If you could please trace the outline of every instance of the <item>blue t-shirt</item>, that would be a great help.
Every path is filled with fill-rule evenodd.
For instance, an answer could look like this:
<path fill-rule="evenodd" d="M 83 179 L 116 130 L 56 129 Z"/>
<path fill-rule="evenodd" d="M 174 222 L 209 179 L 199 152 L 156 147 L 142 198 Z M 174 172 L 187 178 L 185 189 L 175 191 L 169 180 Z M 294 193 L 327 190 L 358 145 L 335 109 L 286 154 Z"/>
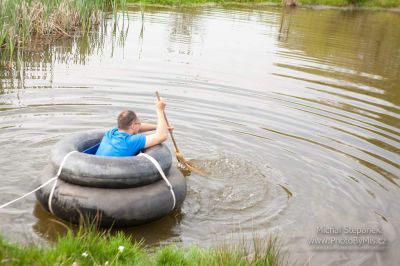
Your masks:
<path fill-rule="evenodd" d="M 117 128 L 113 128 L 108 131 L 105 134 L 95 155 L 104 156 L 132 156 L 137 154 L 141 150 L 145 147 L 146 140 L 146 136 L 142 134 L 131 135 L 127 133 L 123 132 L 119 132 Z"/>

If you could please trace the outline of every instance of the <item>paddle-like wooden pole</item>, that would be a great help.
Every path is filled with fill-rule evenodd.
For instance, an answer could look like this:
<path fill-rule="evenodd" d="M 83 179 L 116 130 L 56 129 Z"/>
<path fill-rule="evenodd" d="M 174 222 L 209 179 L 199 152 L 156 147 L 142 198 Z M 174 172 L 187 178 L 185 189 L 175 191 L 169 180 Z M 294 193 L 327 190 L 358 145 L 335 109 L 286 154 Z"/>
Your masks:
<path fill-rule="evenodd" d="M 169 130 L 170 135 L 174 146 L 176 157 L 179 163 L 181 163 L 183 167 L 190 171 L 190 172 L 194 172 L 200 174 L 204 174 L 203 172 L 194 166 L 187 160 L 184 158 L 178 147 L 172 131 L 173 130 Z M 170 126 L 169 121 L 168 121 L 165 110 L 164 111 L 164 117 L 168 126 L 169 128 Z M 160 100 L 161 99 L 158 91 L 156 91 L 156 95 L 158 100 Z"/>

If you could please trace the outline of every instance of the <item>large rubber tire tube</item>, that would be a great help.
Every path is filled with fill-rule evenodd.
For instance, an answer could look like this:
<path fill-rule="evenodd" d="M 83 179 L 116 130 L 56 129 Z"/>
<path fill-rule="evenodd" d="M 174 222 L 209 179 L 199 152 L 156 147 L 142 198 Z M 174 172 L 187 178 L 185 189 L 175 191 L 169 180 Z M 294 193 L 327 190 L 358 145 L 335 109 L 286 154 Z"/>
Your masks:
<path fill-rule="evenodd" d="M 76 224 L 80 223 L 82 218 L 87 219 L 91 219 L 97 216 L 99 218 L 99 225 L 103 227 L 124 227 L 142 224 L 158 219 L 166 215 L 172 211 L 173 203 L 173 199 L 171 193 L 164 180 L 161 179 L 155 183 L 141 187 L 120 189 L 101 188 L 85 187 L 67 183 L 62 180 L 58 180 L 52 199 L 52 209 L 55 215 L 65 220 Z M 176 202 L 175 209 L 180 208 L 186 196 L 186 179 L 174 166 L 171 170 L 168 178 L 173 188 L 176 198 Z M 36 192 L 36 197 L 44 208 L 49 211 L 48 201 L 52 185 L 50 184 Z M 39 183 L 42 184 L 55 175 L 56 170 L 48 168 L 43 176 L 39 178 Z M 85 217 L 81 216 L 85 213 Z"/>
<path fill-rule="evenodd" d="M 103 188 L 123 188 L 138 187 L 150 184 L 161 179 L 161 176 L 153 164 L 147 159 L 140 156 L 112 157 L 98 156 L 82 153 L 87 149 L 99 143 L 104 135 L 105 130 L 94 130 L 75 134 L 61 140 L 53 147 L 50 157 L 50 162 L 55 169 L 59 168 L 65 156 L 72 151 L 79 151 L 70 155 L 65 162 L 60 175 L 60 179 L 70 183 L 83 186 Z M 167 176 L 172 164 L 172 156 L 170 151 L 165 144 L 160 144 L 143 151 L 156 159 Z"/>

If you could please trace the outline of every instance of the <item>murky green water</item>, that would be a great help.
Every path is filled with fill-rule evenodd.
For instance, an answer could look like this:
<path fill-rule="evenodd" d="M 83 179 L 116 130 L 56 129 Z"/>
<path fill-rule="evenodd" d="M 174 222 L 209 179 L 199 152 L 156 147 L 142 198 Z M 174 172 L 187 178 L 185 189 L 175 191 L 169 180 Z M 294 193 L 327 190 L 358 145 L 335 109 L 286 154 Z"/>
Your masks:
<path fill-rule="evenodd" d="M 150 246 L 172 241 L 209 246 L 228 238 L 279 235 L 283 251 L 288 251 L 290 261 L 302 265 L 309 260 L 311 265 L 336 264 L 394 265 L 399 261 L 400 209 L 400 14 L 387 12 L 261 8 L 233 8 L 225 9 L 208 7 L 187 9 L 145 9 L 143 22 L 140 11 L 133 9 L 129 11 L 128 31 L 120 25 L 114 32 L 112 27 L 87 39 L 60 40 L 43 50 L 35 47 L 26 55 L 22 71 L 1 70 L 0 121 L 0 184 L 1 202 L 6 202 L 27 192 L 35 187 L 34 181 L 48 161 L 49 152 L 55 142 L 65 136 L 82 130 L 111 127 L 119 111 L 128 108 L 136 110 L 144 121 L 155 121 L 154 91 L 158 90 L 167 99 L 169 120 L 174 124 L 176 137 L 184 155 L 209 172 L 208 176 L 188 176 L 188 196 L 181 210 L 157 222 L 126 230 L 136 238 L 144 238 Z M 0 211 L 0 231 L 9 239 L 19 241 L 49 241 L 65 229 L 51 216 L 43 211 L 32 196 Z M 347 227 L 382 228 L 382 236 L 390 242 L 381 252 L 371 245 L 366 252 L 345 247 L 340 250 L 317 251 L 307 242 L 317 235 L 317 227 Z"/>

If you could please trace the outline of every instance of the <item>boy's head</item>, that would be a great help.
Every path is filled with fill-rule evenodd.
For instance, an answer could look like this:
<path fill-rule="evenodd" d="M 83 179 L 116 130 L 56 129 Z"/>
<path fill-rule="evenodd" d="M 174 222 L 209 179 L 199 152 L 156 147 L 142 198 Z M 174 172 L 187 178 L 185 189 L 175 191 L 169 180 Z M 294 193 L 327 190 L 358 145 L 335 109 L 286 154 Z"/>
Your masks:
<path fill-rule="evenodd" d="M 135 112 L 130 110 L 126 110 L 121 112 L 118 116 L 118 129 L 124 131 L 135 134 L 139 131 L 141 122 Z"/>

